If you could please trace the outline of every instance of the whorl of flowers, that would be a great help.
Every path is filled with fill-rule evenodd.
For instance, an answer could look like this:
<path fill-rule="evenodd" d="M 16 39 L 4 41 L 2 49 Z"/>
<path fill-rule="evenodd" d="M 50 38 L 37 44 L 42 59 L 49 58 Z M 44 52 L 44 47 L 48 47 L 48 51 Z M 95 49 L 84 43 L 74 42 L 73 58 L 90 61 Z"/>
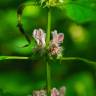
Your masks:
<path fill-rule="evenodd" d="M 63 42 L 64 38 L 64 34 L 62 33 L 57 33 L 57 30 L 53 30 L 55 31 L 52 31 L 52 40 L 50 42 L 48 52 L 49 50 L 49 55 L 53 56 L 57 55 L 56 56 L 63 54 L 62 53 L 63 48 L 59 45 Z M 37 44 L 37 48 L 45 48 L 46 46 L 46 42 L 45 41 L 46 37 L 46 33 L 41 29 L 35 29 L 33 32 L 33 38 L 36 40 Z"/>
<path fill-rule="evenodd" d="M 55 6 L 59 3 L 63 3 L 65 1 L 63 0 L 41 0 L 41 6 L 44 2 L 46 5 L 44 6 Z"/>
<path fill-rule="evenodd" d="M 49 96 L 65 96 L 66 90 L 66 88 L 64 86 L 59 89 L 59 90 L 55 88 L 51 89 L 51 95 Z M 31 96 L 47 96 L 47 91 L 45 90 L 36 90 L 35 91 L 34 90 L 32 94 L 34 94 Z"/>

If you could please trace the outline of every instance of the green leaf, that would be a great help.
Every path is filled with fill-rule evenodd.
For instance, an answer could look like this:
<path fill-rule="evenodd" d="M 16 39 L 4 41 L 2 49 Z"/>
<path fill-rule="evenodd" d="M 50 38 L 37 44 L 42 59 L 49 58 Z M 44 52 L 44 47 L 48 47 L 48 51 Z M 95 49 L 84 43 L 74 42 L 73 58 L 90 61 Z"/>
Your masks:
<path fill-rule="evenodd" d="M 83 23 L 84 22 L 96 20 L 95 16 L 96 14 L 96 10 L 95 12 L 96 8 L 96 1 L 92 0 L 74 0 L 76 1 L 71 1 L 66 3 L 65 2 L 63 6 L 64 6 L 66 13 L 67 16 L 74 21 L 78 22 L 79 23 Z"/>

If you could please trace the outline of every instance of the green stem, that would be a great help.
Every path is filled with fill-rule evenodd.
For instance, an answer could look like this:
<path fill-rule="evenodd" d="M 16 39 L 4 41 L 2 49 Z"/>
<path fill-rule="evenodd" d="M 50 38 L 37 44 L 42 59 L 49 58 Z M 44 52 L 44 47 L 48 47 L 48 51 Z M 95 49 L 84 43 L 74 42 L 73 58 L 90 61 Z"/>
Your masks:
<path fill-rule="evenodd" d="M 51 86 L 51 74 L 50 65 L 47 61 L 46 69 L 47 67 L 47 86 L 48 96 L 50 96 Z"/>
<path fill-rule="evenodd" d="M 46 59 L 46 65 L 47 79 L 47 86 L 48 96 L 50 96 L 51 86 L 51 69 L 49 68 L 51 68 L 49 63 L 47 59 L 47 56 Z M 51 26 L 51 11 L 49 7 L 48 9 L 48 19 L 47 32 L 46 45 L 47 50 L 48 49 L 50 40 Z"/>
<path fill-rule="evenodd" d="M 29 57 L 25 57 L 17 56 L 0 56 L 0 60 L 11 59 L 29 59 Z"/>
<path fill-rule="evenodd" d="M 91 64 L 96 67 L 96 61 L 92 61 L 84 58 L 78 57 L 64 57 L 60 59 L 62 60 L 60 61 L 65 60 L 79 60 L 84 62 L 88 64 Z"/>
<path fill-rule="evenodd" d="M 51 27 L 51 11 L 49 7 L 48 10 L 48 23 L 47 28 L 47 32 L 46 45 L 47 49 L 50 41 L 50 35 L 51 31 L 50 33 Z"/>

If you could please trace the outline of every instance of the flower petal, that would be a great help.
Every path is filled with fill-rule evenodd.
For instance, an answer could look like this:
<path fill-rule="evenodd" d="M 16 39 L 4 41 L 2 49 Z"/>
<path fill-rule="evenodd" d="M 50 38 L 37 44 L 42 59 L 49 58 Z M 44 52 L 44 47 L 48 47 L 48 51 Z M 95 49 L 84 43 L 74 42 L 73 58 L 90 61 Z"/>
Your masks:
<path fill-rule="evenodd" d="M 58 43 L 62 43 L 64 39 L 64 34 L 63 33 L 59 33 L 58 36 Z"/>
<path fill-rule="evenodd" d="M 57 35 L 57 30 L 54 30 L 52 33 L 53 38 L 55 38 Z"/>
<path fill-rule="evenodd" d="M 44 90 L 40 90 L 40 96 L 47 96 L 47 92 Z"/>
<path fill-rule="evenodd" d="M 60 88 L 60 96 L 65 96 L 66 89 L 67 88 L 63 86 L 63 87 Z"/>
<path fill-rule="evenodd" d="M 52 41 L 52 42 L 57 43 L 62 43 L 64 39 L 64 34 L 62 33 L 57 34 L 57 30 L 54 30 L 52 33 L 53 38 Z"/>
<path fill-rule="evenodd" d="M 33 95 L 31 96 L 40 96 L 40 92 L 38 91 L 33 91 Z"/>
<path fill-rule="evenodd" d="M 58 35 L 57 30 L 54 30 L 52 33 L 53 38 L 51 42 L 50 43 L 50 55 L 56 55 L 60 57 L 62 56 L 62 53 L 63 49 L 64 48 L 60 47 L 60 43 L 62 43 L 64 39 L 64 34 L 63 33 L 59 33 Z"/>
<path fill-rule="evenodd" d="M 33 36 L 36 41 L 38 46 L 43 47 L 45 47 L 46 43 L 45 44 L 45 39 L 46 35 L 42 29 L 35 29 L 33 32 Z"/>
<path fill-rule="evenodd" d="M 33 36 L 37 43 L 37 45 L 39 45 L 39 41 L 37 33 L 38 33 L 38 30 L 36 28 L 33 32 Z"/>
<path fill-rule="evenodd" d="M 51 96 L 59 96 L 59 91 L 55 88 L 54 87 L 51 91 Z"/>

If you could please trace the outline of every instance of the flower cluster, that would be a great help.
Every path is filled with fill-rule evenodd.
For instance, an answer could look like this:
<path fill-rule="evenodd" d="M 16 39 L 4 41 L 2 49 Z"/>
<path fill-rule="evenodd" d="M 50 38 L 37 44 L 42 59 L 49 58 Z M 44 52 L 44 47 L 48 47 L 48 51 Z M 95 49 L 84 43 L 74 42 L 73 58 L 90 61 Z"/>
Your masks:
<path fill-rule="evenodd" d="M 65 87 L 61 87 L 59 90 L 55 88 L 54 87 L 51 91 L 51 96 L 65 96 L 66 87 L 65 89 Z M 45 90 L 36 90 L 38 91 L 33 91 L 32 95 L 33 94 L 32 96 L 47 96 L 47 91 Z"/>
<path fill-rule="evenodd" d="M 44 48 L 46 45 L 45 41 L 46 35 L 42 29 L 35 29 L 33 32 L 33 36 L 37 43 L 38 47 Z"/>
<path fill-rule="evenodd" d="M 57 30 L 54 30 L 52 33 L 52 40 L 50 42 L 48 52 L 49 50 L 49 55 L 54 56 L 52 55 L 56 55 L 57 56 L 62 54 L 62 52 L 63 48 L 59 45 L 63 42 L 64 38 L 64 34 L 62 33 L 57 33 Z M 37 47 L 42 49 L 43 48 L 47 47 L 46 46 L 46 42 L 45 41 L 46 37 L 46 33 L 41 29 L 35 29 L 33 32 L 33 37 L 36 41 L 37 43 Z"/>
<path fill-rule="evenodd" d="M 63 3 L 65 1 L 63 0 L 41 0 L 41 6 L 44 2 L 46 5 L 44 6 L 55 6 L 59 3 Z"/>

